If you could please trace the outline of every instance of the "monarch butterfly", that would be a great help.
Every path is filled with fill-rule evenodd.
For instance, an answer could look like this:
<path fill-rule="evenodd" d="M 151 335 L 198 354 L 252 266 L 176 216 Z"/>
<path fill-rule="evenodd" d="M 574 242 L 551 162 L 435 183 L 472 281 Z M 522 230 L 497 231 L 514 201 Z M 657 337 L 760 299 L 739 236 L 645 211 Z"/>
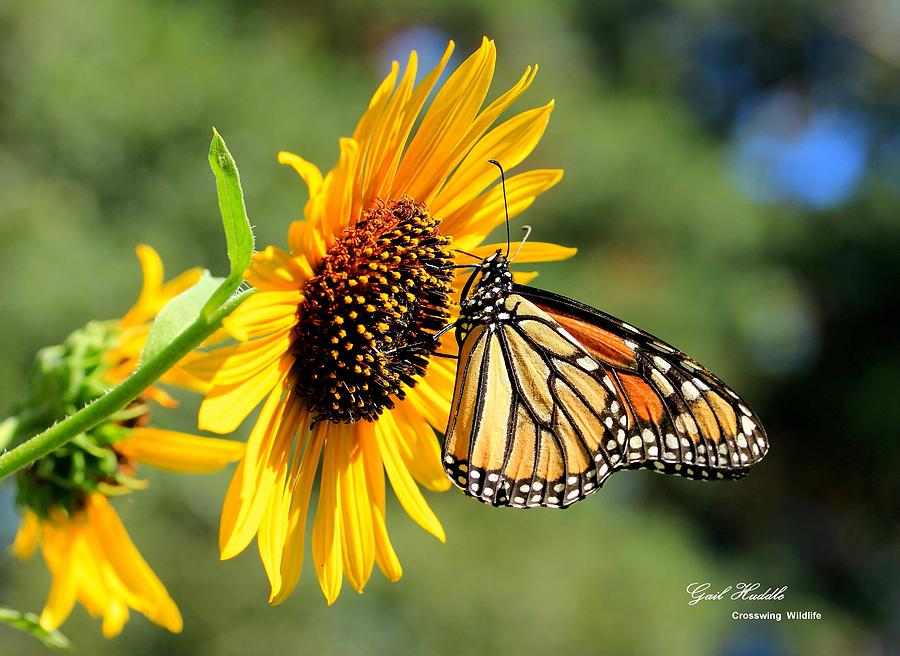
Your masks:
<path fill-rule="evenodd" d="M 500 250 L 476 264 L 461 293 L 459 320 L 454 324 L 459 351 L 457 377 L 442 454 L 446 475 L 468 495 L 493 506 L 530 507 L 567 507 L 600 488 L 615 470 L 645 468 L 696 479 L 731 479 L 743 477 L 768 451 L 767 436 L 751 407 L 717 377 L 678 350 L 651 335 L 594 308 L 562 296 L 512 282 L 508 245 L 505 256 Z"/>

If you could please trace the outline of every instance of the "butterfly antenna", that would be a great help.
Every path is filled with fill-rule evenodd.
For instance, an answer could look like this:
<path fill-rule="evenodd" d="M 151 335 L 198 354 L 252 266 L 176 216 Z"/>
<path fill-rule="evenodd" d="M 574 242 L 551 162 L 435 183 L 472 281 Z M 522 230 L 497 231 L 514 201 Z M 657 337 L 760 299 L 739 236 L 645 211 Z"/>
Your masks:
<path fill-rule="evenodd" d="M 460 249 L 454 249 L 455 252 L 471 257 L 477 260 L 482 261 L 484 258 L 464 250 Z"/>
<path fill-rule="evenodd" d="M 514 261 L 523 247 L 528 238 L 529 238 L 532 231 L 532 227 L 530 225 L 526 225 L 521 228 L 526 232 L 516 251 L 510 259 L 510 261 Z"/>
<path fill-rule="evenodd" d="M 487 160 L 499 169 L 500 173 L 503 198 L 506 223 L 507 240 L 506 257 L 509 258 L 510 250 L 510 225 L 508 209 L 506 186 L 505 185 L 505 173 L 501 164 L 495 159 Z"/>

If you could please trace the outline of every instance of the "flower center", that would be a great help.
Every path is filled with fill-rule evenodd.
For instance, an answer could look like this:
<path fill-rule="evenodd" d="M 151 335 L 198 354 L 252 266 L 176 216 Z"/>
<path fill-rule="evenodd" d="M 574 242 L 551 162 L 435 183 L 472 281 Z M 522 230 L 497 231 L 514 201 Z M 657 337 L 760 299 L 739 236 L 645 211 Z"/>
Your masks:
<path fill-rule="evenodd" d="M 437 221 L 423 205 L 405 197 L 401 200 L 379 203 L 363 215 L 361 220 L 344 230 L 305 285 L 305 301 L 298 307 L 292 351 L 296 359 L 292 373 L 294 389 L 313 407 L 314 421 L 351 422 L 376 419 L 385 408 L 394 408 L 393 398 L 404 398 L 404 385 L 412 387 L 427 368 L 428 358 L 438 347 L 432 335 L 448 321 L 452 287 L 450 238 L 439 234 Z"/>

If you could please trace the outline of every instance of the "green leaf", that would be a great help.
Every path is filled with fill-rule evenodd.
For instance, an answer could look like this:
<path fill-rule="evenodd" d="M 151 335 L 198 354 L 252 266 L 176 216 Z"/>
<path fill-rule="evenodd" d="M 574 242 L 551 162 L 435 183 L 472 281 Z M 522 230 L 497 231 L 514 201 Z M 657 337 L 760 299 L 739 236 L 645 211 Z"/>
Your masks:
<path fill-rule="evenodd" d="M 203 309 L 211 299 L 225 284 L 224 279 L 210 276 L 209 271 L 204 271 L 199 281 L 194 285 L 169 301 L 159 312 L 149 333 L 141 358 L 142 363 L 147 362 L 163 350 L 180 334 L 196 321 Z M 226 296 L 230 296 L 230 290 Z"/>
<path fill-rule="evenodd" d="M 32 613 L 25 613 L 5 607 L 0 607 L 0 622 L 31 635 L 40 641 L 49 648 L 71 650 L 73 646 L 70 640 L 57 630 L 47 631 L 40 626 L 38 616 Z"/>
<path fill-rule="evenodd" d="M 244 272 L 250 265 L 254 244 L 254 238 L 246 210 L 237 166 L 220 134 L 213 127 L 213 136 L 209 153 L 209 162 L 216 179 L 218 200 L 227 242 L 227 251 L 230 263 L 230 273 L 221 287 L 209 300 L 203 311 L 204 315 L 212 312 L 226 300 L 241 284 Z"/>

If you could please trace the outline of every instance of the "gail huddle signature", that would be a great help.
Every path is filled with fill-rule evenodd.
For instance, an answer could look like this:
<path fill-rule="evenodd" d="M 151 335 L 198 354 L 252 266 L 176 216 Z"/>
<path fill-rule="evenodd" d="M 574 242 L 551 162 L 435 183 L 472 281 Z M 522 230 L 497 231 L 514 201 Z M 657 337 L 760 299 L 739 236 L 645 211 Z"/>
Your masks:
<path fill-rule="evenodd" d="M 761 584 L 757 582 L 739 582 L 716 591 L 711 590 L 711 582 L 694 582 L 687 586 L 686 591 L 691 597 L 688 605 L 695 605 L 703 601 L 720 601 L 726 599 L 752 601 L 782 601 L 789 586 L 784 586 L 776 588 L 768 587 L 764 591 L 760 590 Z"/>

